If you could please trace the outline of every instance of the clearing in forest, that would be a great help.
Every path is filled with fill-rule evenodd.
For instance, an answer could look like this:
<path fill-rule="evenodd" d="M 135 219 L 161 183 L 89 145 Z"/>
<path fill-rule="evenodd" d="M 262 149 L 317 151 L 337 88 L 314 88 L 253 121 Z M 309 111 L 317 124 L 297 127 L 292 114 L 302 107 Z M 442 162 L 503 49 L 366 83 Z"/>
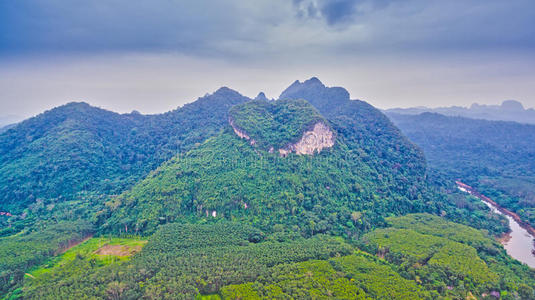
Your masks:
<path fill-rule="evenodd" d="M 114 256 L 125 257 L 130 256 L 140 251 L 141 250 L 143 245 L 140 244 L 136 245 L 118 245 L 106 244 L 95 251 L 95 254 L 100 255 L 110 255 Z"/>
<path fill-rule="evenodd" d="M 147 242 L 139 238 L 93 237 L 69 249 L 63 253 L 52 258 L 43 264 L 27 273 L 27 277 L 34 278 L 39 277 L 41 274 L 46 273 L 70 263 L 76 259 L 94 259 L 102 265 L 106 265 L 112 263 L 127 260 L 134 254 L 140 251 Z"/>

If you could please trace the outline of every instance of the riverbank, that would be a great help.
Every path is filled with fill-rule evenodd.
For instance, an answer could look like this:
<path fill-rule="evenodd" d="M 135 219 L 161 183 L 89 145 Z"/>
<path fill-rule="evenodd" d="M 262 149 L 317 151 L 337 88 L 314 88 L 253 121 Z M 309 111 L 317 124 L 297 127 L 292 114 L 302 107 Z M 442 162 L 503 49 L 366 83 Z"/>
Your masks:
<path fill-rule="evenodd" d="M 535 268 L 535 246 L 534 241 L 535 237 L 533 228 L 527 223 L 516 221 L 520 219 L 516 214 L 500 206 L 494 201 L 479 193 L 473 188 L 461 182 L 457 181 L 457 188 L 478 198 L 490 208 L 492 212 L 505 216 L 509 223 L 509 232 L 501 237 L 497 239 L 503 246 L 509 255 L 532 268 Z"/>
<path fill-rule="evenodd" d="M 529 233 L 533 236 L 535 236 L 535 228 L 528 223 L 522 220 L 519 215 L 501 206 L 497 203 L 491 199 L 482 194 L 480 194 L 477 190 L 470 186 L 459 181 L 456 181 L 457 186 L 461 189 L 478 198 L 483 201 L 491 204 L 498 210 L 504 214 L 509 216 L 514 219 L 517 223 Z"/>

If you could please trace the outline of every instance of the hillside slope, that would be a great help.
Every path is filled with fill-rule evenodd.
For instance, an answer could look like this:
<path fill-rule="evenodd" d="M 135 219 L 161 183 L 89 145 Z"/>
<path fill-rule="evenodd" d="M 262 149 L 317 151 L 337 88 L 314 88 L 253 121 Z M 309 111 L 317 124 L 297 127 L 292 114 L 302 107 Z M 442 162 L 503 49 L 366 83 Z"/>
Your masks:
<path fill-rule="evenodd" d="M 397 127 L 380 111 L 365 101 L 351 100 L 348 91 L 341 87 L 327 87 L 314 77 L 303 82 L 297 81 L 280 94 L 280 99 L 304 99 L 316 107 L 323 116 L 328 120 L 339 136 L 352 150 L 357 152 L 380 173 L 389 174 L 395 174 L 395 181 L 406 181 L 405 176 L 422 179 L 425 174 L 426 167 L 423 152 L 405 137 Z M 405 166 L 402 172 L 394 172 L 401 166 Z"/>
<path fill-rule="evenodd" d="M 47 204 L 76 198 L 80 192 L 91 192 L 108 195 L 120 192 L 163 162 L 181 151 L 189 149 L 194 145 L 219 132 L 227 120 L 228 109 L 233 105 L 250 100 L 227 88 L 222 88 L 216 92 L 168 113 L 157 115 L 143 115 L 135 113 L 122 115 L 90 106 L 84 103 L 72 103 L 59 107 L 27 120 L 0 134 L 0 210 L 18 214 L 30 204 L 39 199 Z"/>
<path fill-rule="evenodd" d="M 233 108 L 233 122 L 240 125 L 243 130 L 254 130 L 255 144 L 240 137 L 229 125 L 224 132 L 184 155 L 177 156 L 167 162 L 130 190 L 108 204 L 114 214 L 106 225 L 116 231 L 143 231 L 152 232 L 159 224 L 185 218 L 204 219 L 214 219 L 221 218 L 246 221 L 266 230 L 280 224 L 294 227 L 306 235 L 326 232 L 351 235 L 370 228 L 371 224 L 379 224 L 384 216 L 422 210 L 424 206 L 422 194 L 425 190 L 425 163 L 418 150 L 400 136 L 398 131 L 387 120 L 378 127 L 369 127 L 375 124 L 360 124 L 354 127 L 347 121 L 342 125 L 341 119 L 335 119 L 333 130 L 337 140 L 332 146 L 312 155 L 300 155 L 292 153 L 287 156 L 257 146 L 272 143 L 271 137 L 275 126 L 278 137 L 288 137 L 277 141 L 278 146 L 291 142 L 301 133 L 305 132 L 310 120 L 322 120 L 313 107 L 302 100 L 283 100 L 268 104 L 275 107 L 268 112 L 263 101 L 255 101 Z M 286 107 L 301 107 L 300 113 L 287 113 Z M 365 116 L 367 111 L 355 110 L 355 116 Z M 285 126 L 278 126 L 277 120 L 283 118 Z M 240 113 L 240 111 L 256 111 L 258 114 Z M 395 157 L 398 161 L 389 161 L 390 157 Z M 391 148 L 378 148 L 391 144 Z"/>

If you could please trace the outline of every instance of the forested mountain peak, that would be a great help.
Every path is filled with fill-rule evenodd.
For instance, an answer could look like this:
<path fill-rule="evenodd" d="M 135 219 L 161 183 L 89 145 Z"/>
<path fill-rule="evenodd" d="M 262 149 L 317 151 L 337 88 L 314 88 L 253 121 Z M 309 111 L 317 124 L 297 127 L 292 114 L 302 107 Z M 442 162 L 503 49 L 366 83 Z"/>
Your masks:
<path fill-rule="evenodd" d="M 115 112 L 91 105 L 86 102 L 68 102 L 68 103 L 51 109 L 44 112 L 38 115 L 34 118 L 31 118 L 20 123 L 28 121 L 38 121 L 45 122 L 56 121 L 60 121 L 62 117 L 67 118 L 73 118 L 79 121 L 89 121 L 93 119 L 104 118 L 115 121 L 114 118 L 120 117 L 120 114 Z"/>
<path fill-rule="evenodd" d="M 85 102 L 69 102 L 65 104 L 54 108 L 53 108 L 42 113 L 36 116 L 37 118 L 41 117 L 45 118 L 62 114 L 66 116 L 70 116 L 70 114 L 89 113 L 98 113 L 96 112 L 104 113 L 119 114 L 109 111 L 93 106 Z M 30 121 L 36 118 L 31 118 Z"/>
<path fill-rule="evenodd" d="M 210 95 L 214 99 L 220 99 L 224 97 L 226 98 L 231 97 L 236 97 L 240 98 L 243 97 L 240 93 L 236 91 L 225 86 L 223 86 Z"/>
<path fill-rule="evenodd" d="M 70 108 L 79 109 L 87 108 L 91 106 L 91 105 L 83 101 L 71 101 L 73 102 L 69 102 L 54 109 Z"/>
<path fill-rule="evenodd" d="M 267 101 L 269 100 L 266 96 L 264 92 L 259 92 L 259 93 L 255 98 L 254 100 L 262 100 Z"/>
<path fill-rule="evenodd" d="M 322 114 L 322 110 L 303 99 L 283 99 L 274 101 L 254 100 L 232 107 L 229 112 L 229 124 L 224 131 L 183 155 L 178 155 L 165 163 L 128 191 L 107 203 L 105 215 L 112 216 L 101 225 L 107 230 L 151 233 L 161 224 L 187 219 L 204 221 L 225 219 L 242 221 L 270 231 L 274 225 L 282 223 L 305 235 L 327 232 L 351 236 L 381 221 L 383 216 L 421 210 L 424 206 L 433 211 L 433 204 L 425 203 L 425 161 L 419 149 L 405 139 L 383 114 L 372 106 L 362 101 L 350 101 L 347 91 L 341 88 L 327 88 L 315 78 L 288 89 L 287 96 L 307 95 L 329 115 Z M 292 148 L 310 131 L 325 134 L 325 147 L 309 153 Z M 339 103 L 333 111 L 332 102 Z M 363 219 L 358 223 L 355 216 Z"/>
<path fill-rule="evenodd" d="M 317 77 L 313 77 L 303 82 L 297 80 L 285 90 L 280 95 L 279 99 L 304 99 L 308 101 L 323 113 L 325 111 L 334 109 L 338 105 L 340 105 L 350 100 L 349 94 L 347 90 L 341 87 L 326 87 Z"/>
<path fill-rule="evenodd" d="M 230 124 L 233 128 L 236 134 L 242 138 L 249 140 L 250 144 L 271 152 L 278 151 L 281 153 L 293 152 L 302 153 L 293 147 L 297 144 L 302 143 L 305 135 L 309 138 L 310 145 L 315 144 L 319 145 L 316 137 L 319 135 L 326 142 L 321 144 L 329 147 L 334 144 L 334 134 L 330 129 L 327 122 L 314 107 L 304 100 L 280 100 L 274 101 L 254 100 L 243 104 L 234 106 L 229 112 Z M 309 151 L 304 151 L 308 154 L 313 154 Z M 316 149 L 321 150 L 322 146 Z M 322 124 L 319 128 L 317 124 Z"/>
<path fill-rule="evenodd" d="M 186 113 L 190 118 L 192 114 L 199 114 L 203 115 L 212 113 L 218 115 L 224 114 L 226 116 L 230 107 L 252 100 L 249 98 L 242 95 L 238 92 L 227 87 L 221 87 L 213 93 L 200 97 L 195 101 L 178 108 L 165 114 L 172 120 L 177 120 L 177 118 L 184 118 Z M 196 118 L 194 122 L 202 122 L 204 118 Z M 226 119 L 224 123 L 226 124 Z"/>

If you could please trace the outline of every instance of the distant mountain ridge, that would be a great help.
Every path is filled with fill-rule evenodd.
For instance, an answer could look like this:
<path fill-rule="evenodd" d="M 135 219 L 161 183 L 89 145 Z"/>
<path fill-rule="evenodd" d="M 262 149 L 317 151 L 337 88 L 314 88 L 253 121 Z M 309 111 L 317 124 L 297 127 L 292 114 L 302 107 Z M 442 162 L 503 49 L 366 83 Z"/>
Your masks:
<path fill-rule="evenodd" d="M 444 170 L 461 178 L 466 178 L 469 174 L 494 175 L 506 172 L 519 175 L 521 174 L 533 176 L 535 168 L 535 125 L 521 124 L 515 122 L 480 120 L 462 117 L 445 116 L 437 113 L 424 113 L 417 115 L 408 115 L 388 113 L 392 121 L 415 143 L 423 149 L 430 166 L 437 169 Z"/>
<path fill-rule="evenodd" d="M 514 100 L 504 100 L 501 105 L 482 105 L 475 103 L 468 107 L 457 106 L 433 108 L 424 107 L 402 108 L 396 108 L 384 110 L 387 113 L 395 113 L 400 114 L 415 115 L 427 112 L 432 112 L 442 114 L 448 116 L 457 116 L 477 119 L 481 119 L 497 121 L 511 121 L 530 124 L 535 124 L 535 109 L 531 108 L 527 109 L 518 101 Z"/>
<path fill-rule="evenodd" d="M 317 77 L 313 77 L 301 83 L 298 79 L 287 88 L 287 89 L 283 91 L 279 97 L 279 99 L 296 99 L 298 98 L 305 99 L 323 113 L 331 112 L 338 106 L 346 104 L 350 100 L 350 96 L 347 90 L 341 87 L 326 87 Z"/>

